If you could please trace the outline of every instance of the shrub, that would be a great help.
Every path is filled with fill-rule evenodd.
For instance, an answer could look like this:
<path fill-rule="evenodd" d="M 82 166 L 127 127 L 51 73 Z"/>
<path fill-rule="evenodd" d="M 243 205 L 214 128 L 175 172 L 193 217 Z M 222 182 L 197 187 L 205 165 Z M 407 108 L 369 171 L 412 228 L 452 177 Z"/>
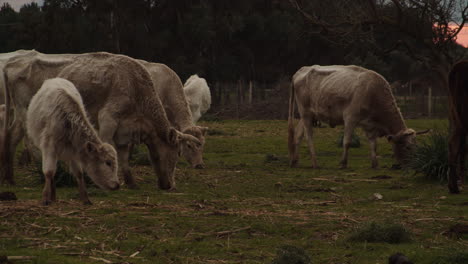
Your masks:
<path fill-rule="evenodd" d="M 468 263 L 468 252 L 464 252 L 457 250 L 456 250 L 449 255 L 445 256 L 440 256 L 436 258 L 430 263 L 435 264 L 464 264 Z"/>
<path fill-rule="evenodd" d="M 132 152 L 130 156 L 130 160 L 129 161 L 130 165 L 140 165 L 147 166 L 151 165 L 151 163 L 148 157 L 148 154 L 145 148 L 140 146 L 134 146 L 132 150 Z"/>
<path fill-rule="evenodd" d="M 360 146 L 360 137 L 353 131 L 351 139 L 351 142 L 350 147 L 353 148 L 359 148 Z M 343 148 L 343 140 L 344 134 L 342 133 L 340 133 L 337 142 L 337 146 L 341 148 L 342 146 Z"/>
<path fill-rule="evenodd" d="M 63 162 L 59 161 L 57 164 L 56 172 L 54 177 L 55 181 L 56 187 L 72 187 L 77 186 L 77 184 L 75 180 L 75 178 L 68 170 L 68 166 L 66 166 Z M 45 177 L 42 171 L 42 167 L 41 162 L 37 162 L 35 167 L 37 171 L 40 176 L 40 181 L 42 184 L 45 183 Z"/>
<path fill-rule="evenodd" d="M 349 241 L 360 242 L 379 242 L 395 244 L 406 242 L 410 241 L 410 235 L 404 226 L 399 224 L 387 222 L 383 223 L 372 222 L 359 227 L 352 233 L 348 239 Z"/>
<path fill-rule="evenodd" d="M 406 163 L 406 169 L 411 169 L 418 173 L 423 174 L 427 179 L 442 182 L 446 182 L 449 173 L 448 156 L 448 132 L 435 131 L 428 136 L 425 141 L 415 147 L 414 152 Z"/>
<path fill-rule="evenodd" d="M 309 256 L 307 255 L 303 249 L 290 245 L 285 245 L 278 249 L 276 258 L 272 261 L 272 264 L 310 264 L 311 260 Z"/>

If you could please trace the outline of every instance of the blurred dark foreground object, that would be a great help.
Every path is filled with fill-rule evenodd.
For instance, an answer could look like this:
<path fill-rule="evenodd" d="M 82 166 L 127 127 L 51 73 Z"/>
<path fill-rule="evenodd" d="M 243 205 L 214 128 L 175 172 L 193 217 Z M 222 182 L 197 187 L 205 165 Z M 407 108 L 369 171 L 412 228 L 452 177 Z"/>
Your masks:
<path fill-rule="evenodd" d="M 389 257 L 389 264 L 413 264 L 407 257 L 400 253 L 397 253 Z"/>
<path fill-rule="evenodd" d="M 17 200 L 17 198 L 15 194 L 16 193 L 10 192 L 1 192 L 0 195 L 0 201 L 8 201 Z"/>

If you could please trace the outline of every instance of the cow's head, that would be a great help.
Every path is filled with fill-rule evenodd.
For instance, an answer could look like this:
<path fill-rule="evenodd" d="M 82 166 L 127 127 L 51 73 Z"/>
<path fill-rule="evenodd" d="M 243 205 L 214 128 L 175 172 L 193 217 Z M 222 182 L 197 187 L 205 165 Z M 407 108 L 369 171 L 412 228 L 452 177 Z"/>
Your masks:
<path fill-rule="evenodd" d="M 416 135 L 425 134 L 431 130 L 427 130 L 418 132 L 412 129 L 405 129 L 400 131 L 394 135 L 387 136 L 388 141 L 392 144 L 394 155 L 399 164 L 404 164 L 408 160 L 409 156 L 413 150 L 416 143 Z"/>
<path fill-rule="evenodd" d="M 109 144 L 105 143 L 96 143 L 87 141 L 85 144 L 82 154 L 84 169 L 87 174 L 96 185 L 103 189 L 110 190 L 115 190 L 119 188 L 118 169 L 117 157 L 117 153 L 113 146 Z"/>
<path fill-rule="evenodd" d="M 148 147 L 151 162 L 158 177 L 159 187 L 162 189 L 175 189 L 175 179 L 174 175 L 177 162 L 179 158 L 179 153 L 180 145 L 189 142 L 198 146 L 202 144 L 196 137 L 180 132 L 173 128 L 170 128 L 164 138 L 159 136 L 151 136 L 146 143 Z"/>
<path fill-rule="evenodd" d="M 199 140 L 200 144 L 198 144 L 189 140 L 184 140 L 186 141 L 181 142 L 180 147 L 181 155 L 188 161 L 192 168 L 200 169 L 204 168 L 203 155 L 204 146 L 205 142 L 205 136 L 208 129 L 207 127 L 194 126 L 182 131 L 186 134 L 191 135 Z"/>

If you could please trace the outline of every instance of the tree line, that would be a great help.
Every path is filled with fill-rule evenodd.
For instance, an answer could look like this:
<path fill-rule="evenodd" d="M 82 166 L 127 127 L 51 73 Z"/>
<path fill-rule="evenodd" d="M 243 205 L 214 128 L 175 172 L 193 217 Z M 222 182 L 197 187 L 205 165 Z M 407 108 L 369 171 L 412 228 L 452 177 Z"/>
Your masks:
<path fill-rule="evenodd" d="M 76 53 L 103 51 L 125 54 L 132 57 L 166 64 L 175 70 L 183 80 L 195 72 L 212 82 L 236 82 L 240 80 L 251 80 L 268 83 L 291 75 L 303 65 L 356 64 L 378 71 L 391 81 L 406 81 L 415 76 L 431 72 L 440 61 L 433 54 L 440 54 L 448 64 L 466 55 L 466 50 L 449 39 L 453 32 L 441 26 L 458 14 L 463 20 L 466 12 L 459 1 L 436 1 L 426 0 L 402 1 L 364 0 L 352 1 L 348 0 L 326 1 L 315 0 L 305 1 L 281 0 L 143 0 L 45 0 L 42 7 L 35 3 L 26 4 L 17 12 L 6 3 L 0 8 L 0 52 L 7 52 L 19 49 L 34 49 L 46 53 Z M 455 3 L 449 6 L 442 6 L 445 2 Z"/>

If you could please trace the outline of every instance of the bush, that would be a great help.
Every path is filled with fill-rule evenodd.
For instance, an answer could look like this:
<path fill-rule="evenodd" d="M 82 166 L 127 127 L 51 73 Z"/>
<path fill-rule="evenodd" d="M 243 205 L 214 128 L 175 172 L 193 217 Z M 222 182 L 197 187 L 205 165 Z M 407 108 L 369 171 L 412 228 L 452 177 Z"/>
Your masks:
<path fill-rule="evenodd" d="M 434 131 L 436 132 L 431 133 L 423 143 L 415 147 L 414 152 L 406 163 L 406 169 L 411 169 L 418 173 L 423 174 L 427 179 L 442 182 L 446 182 L 449 174 L 448 153 L 448 132 Z"/>
<path fill-rule="evenodd" d="M 68 170 L 68 166 L 66 166 L 63 162 L 59 161 L 58 163 L 57 161 L 57 166 L 55 175 L 54 180 L 55 178 L 56 187 L 73 187 L 77 186 L 77 184 L 75 178 Z M 45 177 L 42 171 L 42 163 L 38 162 L 35 167 L 36 167 L 37 171 L 40 176 L 40 181 L 43 185 L 45 182 Z"/>
<path fill-rule="evenodd" d="M 358 242 L 379 242 L 395 244 L 406 242 L 410 241 L 410 235 L 404 226 L 394 223 L 388 223 L 390 222 L 383 223 L 371 222 L 370 224 L 366 224 L 358 228 L 352 233 L 348 239 L 349 241 Z"/>
<path fill-rule="evenodd" d="M 457 251 L 458 250 L 455 251 L 449 255 L 445 256 L 440 256 L 436 258 L 433 262 L 430 263 L 435 264 L 464 264 L 468 263 L 468 252 Z"/>
<path fill-rule="evenodd" d="M 360 146 L 360 137 L 353 131 L 351 139 L 351 142 L 350 147 L 353 148 L 359 148 Z M 341 132 L 337 141 L 337 146 L 341 148 L 343 147 L 343 140 L 344 134 L 342 133 Z"/>
<path fill-rule="evenodd" d="M 311 260 L 309 256 L 307 255 L 303 249 L 290 245 L 285 245 L 278 249 L 276 258 L 272 261 L 272 264 L 310 264 Z"/>
<path fill-rule="evenodd" d="M 144 147 L 140 146 L 134 146 L 131 153 L 129 163 L 131 165 L 138 165 L 147 166 L 151 165 L 151 163 L 148 156 L 148 153 Z"/>

